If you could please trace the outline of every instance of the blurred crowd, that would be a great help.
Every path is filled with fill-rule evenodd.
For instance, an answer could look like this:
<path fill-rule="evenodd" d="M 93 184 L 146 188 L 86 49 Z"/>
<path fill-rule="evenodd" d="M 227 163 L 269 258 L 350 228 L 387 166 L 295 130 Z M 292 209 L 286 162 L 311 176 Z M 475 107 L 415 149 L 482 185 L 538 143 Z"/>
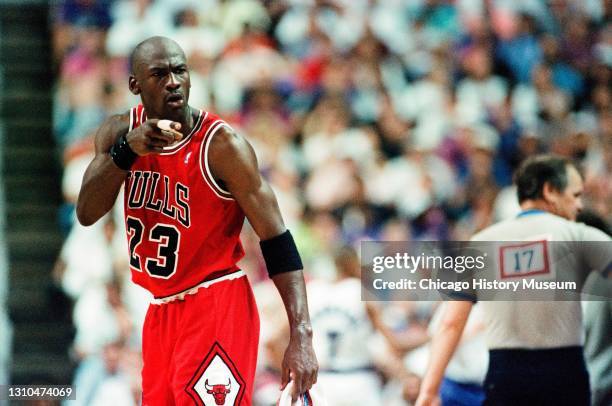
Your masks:
<path fill-rule="evenodd" d="M 53 39 L 56 71 L 54 132 L 64 164 L 62 226 L 67 238 L 54 272 L 58 282 L 74 301 L 75 340 L 72 351 L 78 366 L 74 382 L 85 405 L 139 404 L 140 331 L 149 295 L 130 282 L 121 204 L 115 212 L 88 229 L 75 223 L 74 208 L 84 170 L 93 155 L 93 132 L 107 115 L 124 112 L 140 101 L 127 88 L 128 56 L 135 45 L 153 34 L 171 37 L 185 49 L 191 71 L 191 105 L 219 114 L 254 145 L 262 172 L 277 195 L 286 223 L 293 232 L 305 262 L 322 382 L 334 388 L 335 404 L 406 405 L 414 401 L 427 356 L 426 345 L 439 305 L 430 303 L 394 303 L 376 306 L 360 302 L 358 243 L 364 240 L 467 240 L 474 232 L 519 211 L 511 179 L 514 168 L 528 155 L 548 151 L 573 158 L 585 176 L 585 205 L 602 218 L 612 219 L 612 95 L 611 89 L 612 45 L 611 2 L 603 0 L 61 0 L 55 1 Z M 280 300 L 266 276 L 257 238 L 247 225 L 242 235 L 247 255 L 241 265 L 251 277 L 262 316 L 262 345 L 255 392 L 256 406 L 276 403 L 286 321 Z M 477 346 L 464 349 L 475 361 L 456 369 L 466 382 L 477 382 L 486 368 Z"/>

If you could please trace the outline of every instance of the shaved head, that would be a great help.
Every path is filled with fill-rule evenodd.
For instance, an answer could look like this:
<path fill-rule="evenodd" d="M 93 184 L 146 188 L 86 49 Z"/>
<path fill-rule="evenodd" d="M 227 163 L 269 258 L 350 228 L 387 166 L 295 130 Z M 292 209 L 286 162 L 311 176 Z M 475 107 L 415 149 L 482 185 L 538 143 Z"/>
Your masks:
<path fill-rule="evenodd" d="M 143 41 L 136 45 L 129 57 L 130 73 L 135 76 L 139 65 L 148 63 L 155 53 L 163 52 L 180 53 L 185 58 L 184 52 L 177 42 L 169 38 L 161 36 L 154 36 Z"/>

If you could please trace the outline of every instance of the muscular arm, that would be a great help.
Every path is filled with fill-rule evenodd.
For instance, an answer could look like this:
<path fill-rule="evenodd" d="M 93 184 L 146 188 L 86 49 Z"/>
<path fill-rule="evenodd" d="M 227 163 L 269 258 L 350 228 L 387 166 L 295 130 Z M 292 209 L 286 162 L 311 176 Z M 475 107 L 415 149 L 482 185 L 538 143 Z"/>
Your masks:
<path fill-rule="evenodd" d="M 181 127 L 180 123 L 170 121 L 171 134 L 163 134 L 157 125 L 158 119 L 148 119 L 137 128 L 129 132 L 129 114 L 110 116 L 101 126 L 96 133 L 95 142 L 95 156 L 85 172 L 77 203 L 77 216 L 80 223 L 86 226 L 93 224 L 112 208 L 116 200 L 119 191 L 128 171 L 118 168 L 111 159 L 109 151 L 118 138 L 125 135 L 130 148 L 136 155 L 143 156 L 149 154 L 163 152 L 163 148 L 180 139 L 183 135 L 178 131 Z"/>
<path fill-rule="evenodd" d="M 417 406 L 423 406 L 433 404 L 432 399 L 436 398 L 442 380 L 447 366 L 459 342 L 473 305 L 473 303 L 468 301 L 454 301 L 448 303 L 447 307 L 444 312 L 440 327 L 433 337 L 430 349 L 430 358 L 428 368 L 422 382 Z"/>
<path fill-rule="evenodd" d="M 129 127 L 129 119 L 128 114 L 110 116 L 98 129 L 95 138 L 95 156 L 85 172 L 77 203 L 77 216 L 80 223 L 86 226 L 93 224 L 111 209 L 115 202 L 121 186 L 128 172 L 118 168 L 110 158 L 109 151 L 116 139 L 127 132 Z"/>
<path fill-rule="evenodd" d="M 262 178 L 259 172 L 255 155 L 253 150 L 246 140 L 225 128 L 221 128 L 215 135 L 210 145 L 208 159 L 214 177 L 224 183 L 225 187 L 233 196 L 244 212 L 251 225 L 262 241 L 278 236 L 286 230 L 276 199 L 270 187 Z M 317 363 L 311 344 L 312 334 L 308 310 L 305 285 L 302 270 L 275 275 L 272 279 L 282 298 L 288 316 L 290 327 L 290 343 L 283 364 L 283 386 L 288 382 L 290 372 L 295 381 L 297 393 L 304 393 L 316 380 Z"/>

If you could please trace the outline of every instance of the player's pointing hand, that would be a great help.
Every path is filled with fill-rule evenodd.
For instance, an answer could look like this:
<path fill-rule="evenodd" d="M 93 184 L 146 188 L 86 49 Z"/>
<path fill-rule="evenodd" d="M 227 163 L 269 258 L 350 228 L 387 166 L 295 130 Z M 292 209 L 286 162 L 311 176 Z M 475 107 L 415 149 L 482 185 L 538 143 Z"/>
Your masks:
<path fill-rule="evenodd" d="M 126 138 L 130 148 L 136 154 L 142 156 L 152 153 L 158 153 L 163 152 L 164 148 L 173 144 L 184 136 L 180 133 L 181 125 L 180 123 L 167 120 L 149 119 L 137 128 L 128 133 Z"/>

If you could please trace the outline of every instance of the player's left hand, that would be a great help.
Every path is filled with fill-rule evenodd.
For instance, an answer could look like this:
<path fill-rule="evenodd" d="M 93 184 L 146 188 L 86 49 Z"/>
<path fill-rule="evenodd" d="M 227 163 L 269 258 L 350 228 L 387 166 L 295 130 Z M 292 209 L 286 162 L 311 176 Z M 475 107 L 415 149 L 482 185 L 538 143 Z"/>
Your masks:
<path fill-rule="evenodd" d="M 285 352 L 282 364 L 282 373 L 281 390 L 284 389 L 290 380 L 294 382 L 292 396 L 292 402 L 295 402 L 299 396 L 309 390 L 317 381 L 318 367 L 318 363 L 312 346 L 311 337 L 306 335 L 300 336 L 301 335 L 294 336 L 292 333 L 289 344 Z"/>

